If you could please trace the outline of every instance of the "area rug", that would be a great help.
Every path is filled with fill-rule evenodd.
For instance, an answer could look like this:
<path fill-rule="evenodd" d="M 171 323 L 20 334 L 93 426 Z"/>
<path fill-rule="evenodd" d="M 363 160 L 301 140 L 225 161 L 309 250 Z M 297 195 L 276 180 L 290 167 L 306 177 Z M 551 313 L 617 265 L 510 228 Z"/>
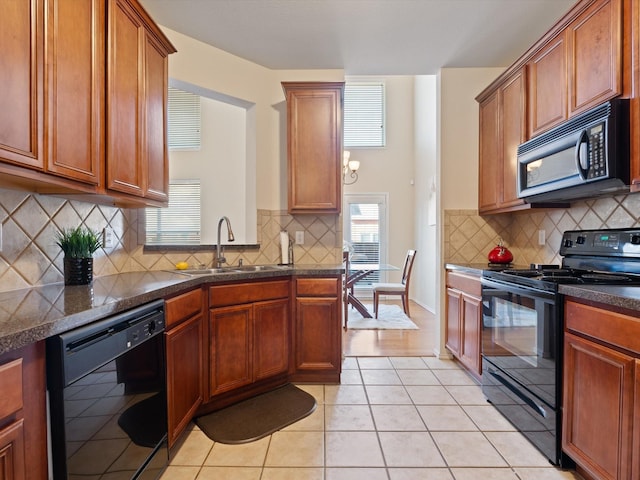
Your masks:
<path fill-rule="evenodd" d="M 347 329 L 418 329 L 417 325 L 408 317 L 404 313 L 401 307 L 397 305 L 379 305 L 379 309 L 378 318 L 363 318 L 359 312 L 349 306 Z M 368 311 L 373 312 L 373 305 L 365 305 Z"/>
<path fill-rule="evenodd" d="M 251 398 L 207 415 L 196 418 L 195 422 L 206 435 L 214 441 L 227 444 L 240 444 L 255 441 L 267 436 L 311 414 L 316 408 L 316 402 L 313 396 L 291 384 L 287 384 L 277 389 Z"/>

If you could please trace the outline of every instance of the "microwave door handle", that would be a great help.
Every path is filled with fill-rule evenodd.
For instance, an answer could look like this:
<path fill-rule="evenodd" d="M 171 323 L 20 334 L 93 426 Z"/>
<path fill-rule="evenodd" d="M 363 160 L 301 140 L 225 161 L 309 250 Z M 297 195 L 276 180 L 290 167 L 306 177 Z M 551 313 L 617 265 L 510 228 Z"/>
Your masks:
<path fill-rule="evenodd" d="M 587 134 L 586 130 L 583 130 L 580 135 L 577 141 L 575 150 L 576 162 L 577 170 L 582 180 L 586 180 L 590 165 L 589 157 L 588 153 L 589 149 L 589 138 Z"/>

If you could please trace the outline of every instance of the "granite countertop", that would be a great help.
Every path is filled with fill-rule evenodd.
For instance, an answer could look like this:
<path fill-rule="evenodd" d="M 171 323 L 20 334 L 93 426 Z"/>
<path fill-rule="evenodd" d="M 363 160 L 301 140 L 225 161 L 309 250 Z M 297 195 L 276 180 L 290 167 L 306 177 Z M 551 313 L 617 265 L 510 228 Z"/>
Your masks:
<path fill-rule="evenodd" d="M 640 312 L 640 286 L 592 285 L 588 286 L 572 285 L 559 285 L 559 293 L 564 295 L 627 309 Z"/>
<path fill-rule="evenodd" d="M 321 265 L 298 265 L 281 267 L 277 270 L 273 270 L 200 275 L 188 275 L 175 271 L 159 271 L 133 272 L 97 277 L 90 286 L 65 286 L 63 282 L 25 289 L 0 293 L 0 354 L 30 344 L 157 299 L 163 298 L 205 284 L 250 279 L 302 275 L 320 276 L 325 275 L 338 275 L 343 273 L 343 266 Z"/>

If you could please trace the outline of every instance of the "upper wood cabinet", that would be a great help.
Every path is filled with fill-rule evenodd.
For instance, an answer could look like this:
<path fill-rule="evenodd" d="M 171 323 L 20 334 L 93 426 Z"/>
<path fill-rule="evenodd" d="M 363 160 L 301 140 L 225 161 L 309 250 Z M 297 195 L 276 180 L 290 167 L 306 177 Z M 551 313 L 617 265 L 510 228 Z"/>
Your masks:
<path fill-rule="evenodd" d="M 487 97 L 480 101 L 480 127 L 479 186 L 479 213 L 493 213 L 507 209 L 526 208 L 527 204 L 517 196 L 517 146 L 526 140 L 526 69 L 516 72 Z"/>
<path fill-rule="evenodd" d="M 3 186 L 13 186 L 42 193 L 72 193 L 93 194 L 96 201 L 116 202 L 125 205 L 165 205 L 167 200 L 168 177 L 166 140 L 167 55 L 176 51 L 136 0 L 7 0 L 0 21 L 0 82 L 3 86 L 0 96 L 0 171 Z"/>
<path fill-rule="evenodd" d="M 108 189 L 161 202 L 168 201 L 168 159 L 166 143 L 166 109 L 168 82 L 167 75 L 167 56 L 176 51 L 137 3 L 126 0 L 109 0 L 108 21 L 107 62 L 107 160 L 106 185 Z"/>
<path fill-rule="evenodd" d="M 539 53 L 534 56 L 528 65 L 530 76 L 530 84 L 528 101 L 530 113 L 531 136 L 534 136 L 567 119 L 567 87 L 566 48 L 564 38 L 564 34 L 560 34 L 541 49 Z"/>
<path fill-rule="evenodd" d="M 640 8 L 634 0 L 581 0 L 536 43 L 499 77 L 475 98 L 480 104 L 479 192 L 478 206 L 481 214 L 500 213 L 536 207 L 555 206 L 565 207 L 566 204 L 544 205 L 531 205 L 517 198 L 517 146 L 572 117 L 615 97 L 632 95 L 633 91 L 640 91 L 640 52 Z M 632 135 L 632 155 L 631 176 L 640 191 L 640 135 Z M 632 129 L 640 130 L 640 101 L 632 101 Z M 632 90 L 632 79 L 636 86 Z M 632 69 L 632 51 L 634 65 Z"/>
<path fill-rule="evenodd" d="M 288 209 L 290 214 L 319 213 L 340 213 L 342 201 L 342 126 L 344 82 L 282 82 L 287 104 Z"/>
<path fill-rule="evenodd" d="M 530 77 L 529 105 L 530 111 L 530 135 L 534 136 L 555 126 L 567 119 L 602 103 L 623 93 L 623 10 L 622 0 L 586 0 L 579 4 L 577 14 L 566 27 L 549 40 L 544 43 L 528 62 Z"/>
<path fill-rule="evenodd" d="M 43 1 L 7 0 L 2 5 L 2 15 L 0 21 L 0 86 L 0 159 L 4 162 L 40 169 L 44 168 L 43 133 L 43 80 L 44 76 L 43 51 Z"/>
<path fill-rule="evenodd" d="M 105 9 L 105 0 L 89 0 L 81 2 L 74 0 L 46 0 L 46 69 L 47 99 L 45 125 L 47 136 L 46 171 L 64 177 L 97 186 L 102 184 L 101 178 L 104 158 L 104 125 L 105 45 L 104 41 Z"/>

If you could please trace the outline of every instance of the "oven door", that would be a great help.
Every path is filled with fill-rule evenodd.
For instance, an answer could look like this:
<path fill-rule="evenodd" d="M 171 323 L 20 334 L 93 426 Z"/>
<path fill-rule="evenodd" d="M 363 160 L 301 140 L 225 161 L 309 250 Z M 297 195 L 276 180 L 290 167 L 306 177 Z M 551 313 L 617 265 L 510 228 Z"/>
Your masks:
<path fill-rule="evenodd" d="M 560 401 L 560 379 L 561 325 L 556 294 L 494 281 L 482 278 L 482 355 L 483 359 L 482 390 L 489 401 L 554 464 L 558 465 L 562 463 L 560 436 L 561 419 L 558 413 Z"/>
<path fill-rule="evenodd" d="M 553 409 L 557 407 L 558 356 L 560 352 L 561 325 L 558 316 L 558 308 L 556 294 L 535 289 L 497 282 L 482 278 L 482 302 L 483 318 L 482 347 L 483 361 L 488 361 L 504 374 L 511 382 L 521 386 Z"/>

